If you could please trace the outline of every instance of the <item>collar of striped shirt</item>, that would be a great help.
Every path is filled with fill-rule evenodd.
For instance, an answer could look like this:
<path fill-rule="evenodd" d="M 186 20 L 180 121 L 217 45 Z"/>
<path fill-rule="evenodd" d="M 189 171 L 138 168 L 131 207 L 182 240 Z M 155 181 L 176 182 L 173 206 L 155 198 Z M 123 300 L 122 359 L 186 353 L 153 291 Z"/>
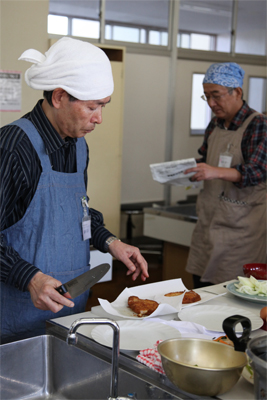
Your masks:
<path fill-rule="evenodd" d="M 26 118 L 30 119 L 38 131 L 43 140 L 45 144 L 46 150 L 48 155 L 58 150 L 62 147 L 68 147 L 76 144 L 77 140 L 76 138 L 67 137 L 65 141 L 62 139 L 56 130 L 46 116 L 42 108 L 42 104 L 43 100 L 39 100 L 38 102 L 31 112 L 25 115 L 25 119 Z"/>

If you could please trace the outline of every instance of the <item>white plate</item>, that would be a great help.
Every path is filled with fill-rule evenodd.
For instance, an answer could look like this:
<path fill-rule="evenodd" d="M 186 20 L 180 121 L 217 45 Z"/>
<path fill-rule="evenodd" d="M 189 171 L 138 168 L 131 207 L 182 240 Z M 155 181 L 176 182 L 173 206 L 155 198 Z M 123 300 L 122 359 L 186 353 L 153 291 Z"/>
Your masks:
<path fill-rule="evenodd" d="M 120 349 L 125 350 L 131 350 L 138 351 L 153 347 L 158 340 L 164 340 L 181 337 L 180 332 L 176 329 L 167 325 L 147 320 L 136 321 L 132 320 L 123 320 L 121 321 L 117 321 L 120 327 Z M 91 333 L 92 338 L 99 343 L 106 346 L 111 347 L 113 346 L 113 329 L 108 326 L 101 325 L 93 329 Z"/>
<path fill-rule="evenodd" d="M 240 282 L 236 281 L 227 285 L 227 290 L 236 296 L 248 301 L 259 303 L 267 305 L 267 300 L 266 296 L 253 295 L 249 295 L 244 293 L 241 293 L 236 290 L 235 284 L 237 284 Z"/>
<path fill-rule="evenodd" d="M 244 316 L 250 319 L 252 327 L 252 331 L 261 328 L 262 324 L 262 319 L 256 315 L 246 310 L 239 308 L 226 306 L 208 305 L 200 305 L 198 306 L 181 310 L 178 314 L 180 320 L 193 322 L 204 326 L 207 330 L 219 332 L 223 332 L 222 324 L 225 319 L 230 316 L 235 315 L 239 315 Z M 238 333 L 243 333 L 242 324 L 237 324 L 235 330 Z"/>

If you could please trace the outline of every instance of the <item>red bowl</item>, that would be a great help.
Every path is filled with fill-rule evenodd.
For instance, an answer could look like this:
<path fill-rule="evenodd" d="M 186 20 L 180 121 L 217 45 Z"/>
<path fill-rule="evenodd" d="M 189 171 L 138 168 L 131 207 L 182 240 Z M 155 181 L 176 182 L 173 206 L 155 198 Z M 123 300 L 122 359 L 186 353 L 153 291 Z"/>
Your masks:
<path fill-rule="evenodd" d="M 267 280 L 267 264 L 265 263 L 251 263 L 243 265 L 243 269 L 244 275 L 249 278 L 252 275 L 255 279 L 262 280 Z"/>

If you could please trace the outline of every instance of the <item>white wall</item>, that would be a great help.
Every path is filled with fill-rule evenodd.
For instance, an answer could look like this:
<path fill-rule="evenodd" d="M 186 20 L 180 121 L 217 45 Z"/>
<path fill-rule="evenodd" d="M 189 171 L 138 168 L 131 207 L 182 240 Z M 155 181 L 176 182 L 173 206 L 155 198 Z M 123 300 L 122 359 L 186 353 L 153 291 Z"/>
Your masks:
<path fill-rule="evenodd" d="M 166 57 L 130 54 L 126 54 L 125 73 L 125 93 L 124 116 L 123 145 L 122 170 L 122 190 L 121 203 L 127 203 L 145 201 L 149 201 L 163 198 L 163 187 L 152 180 L 150 171 L 149 164 L 164 161 L 166 129 L 166 112 L 168 81 L 168 71 L 169 59 Z"/>
<path fill-rule="evenodd" d="M 33 1 L 17 1 L 13 0 L 7 1 L 2 0 L 0 4 L 1 16 L 0 26 L 1 32 L 0 38 L 1 62 L 1 69 L 6 70 L 14 70 L 22 72 L 22 107 L 21 112 L 0 112 L 1 126 L 11 122 L 19 118 L 32 109 L 39 99 L 42 98 L 42 91 L 38 90 L 34 90 L 27 86 L 24 80 L 24 72 L 33 64 L 23 61 L 18 61 L 19 56 L 27 49 L 31 48 L 36 49 L 43 53 L 49 49 L 49 42 L 47 32 L 47 17 L 49 6 L 49 0 Z"/>

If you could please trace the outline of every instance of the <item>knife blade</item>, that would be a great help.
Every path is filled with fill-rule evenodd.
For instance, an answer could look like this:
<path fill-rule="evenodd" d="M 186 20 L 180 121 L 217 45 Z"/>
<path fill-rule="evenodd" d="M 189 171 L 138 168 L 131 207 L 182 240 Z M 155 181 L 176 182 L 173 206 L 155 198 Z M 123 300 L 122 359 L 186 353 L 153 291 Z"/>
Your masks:
<path fill-rule="evenodd" d="M 93 268 L 90 270 L 65 283 L 55 289 L 62 295 L 68 292 L 72 299 L 78 296 L 94 285 L 96 283 L 107 273 L 110 268 L 109 264 L 105 263 Z"/>

